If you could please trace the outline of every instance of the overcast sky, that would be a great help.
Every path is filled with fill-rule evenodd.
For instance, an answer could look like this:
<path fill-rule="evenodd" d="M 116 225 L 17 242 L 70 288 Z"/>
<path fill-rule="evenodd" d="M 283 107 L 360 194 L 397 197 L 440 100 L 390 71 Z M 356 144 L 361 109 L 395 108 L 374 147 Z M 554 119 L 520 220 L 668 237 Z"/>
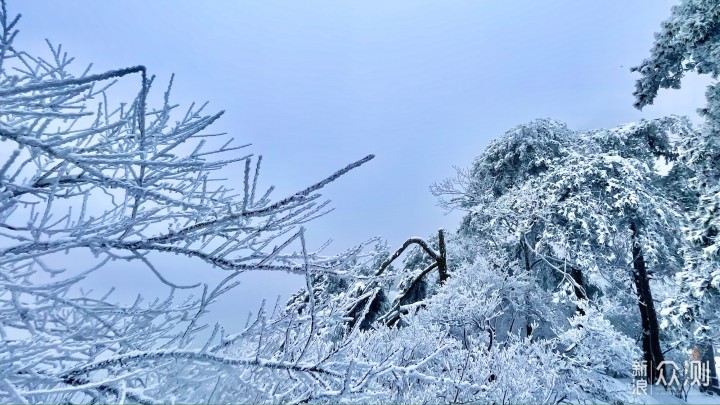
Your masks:
<path fill-rule="evenodd" d="M 299 190 L 350 162 L 374 152 L 377 159 L 328 187 L 324 192 L 337 210 L 309 226 L 309 240 L 316 245 L 329 238 L 335 239 L 331 249 L 338 251 L 377 234 L 396 247 L 408 236 L 428 236 L 440 227 L 455 230 L 459 216 L 443 214 L 427 186 L 453 174 L 453 166 L 467 167 L 492 139 L 514 126 L 539 117 L 559 118 L 575 130 L 614 126 L 626 122 L 672 114 L 693 115 L 704 102 L 704 82 L 689 76 L 682 91 L 662 92 L 656 105 L 639 112 L 632 107 L 635 75 L 628 70 L 646 57 L 659 23 L 667 17 L 674 1 L 658 0 L 610 1 L 395 1 L 241 1 L 121 0 L 9 1 L 10 11 L 23 13 L 18 42 L 26 49 L 41 50 L 46 37 L 60 44 L 78 59 L 78 69 L 93 61 L 96 71 L 142 64 L 163 83 L 175 72 L 174 100 L 186 106 L 193 101 L 210 101 L 210 109 L 227 111 L 215 128 L 252 145 L 251 152 L 264 155 L 263 181 L 277 186 L 276 198 Z M 286 275 L 263 276 L 249 275 L 237 294 L 233 308 L 250 309 L 260 297 L 289 292 L 302 283 Z"/>

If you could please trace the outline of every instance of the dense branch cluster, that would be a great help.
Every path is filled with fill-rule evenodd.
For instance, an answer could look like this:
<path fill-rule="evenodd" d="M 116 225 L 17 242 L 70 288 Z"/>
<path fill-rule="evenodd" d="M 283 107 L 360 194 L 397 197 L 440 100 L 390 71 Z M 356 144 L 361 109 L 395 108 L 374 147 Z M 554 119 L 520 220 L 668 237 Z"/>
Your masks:
<path fill-rule="evenodd" d="M 248 270 L 277 270 L 300 274 L 334 272 L 360 252 L 360 246 L 338 256 L 324 257 L 299 245 L 305 223 L 329 211 L 318 190 L 371 159 L 371 155 L 286 198 L 272 200 L 272 188 L 261 191 L 258 179 L 261 159 L 239 153 L 244 146 L 230 141 L 218 143 L 204 130 L 223 114 L 205 114 L 203 106 L 190 108 L 182 114 L 170 100 L 170 85 L 157 109 L 146 101 L 154 80 L 141 65 L 92 75 L 89 70 L 76 77 L 70 71 L 72 60 L 61 48 L 50 45 L 50 58 L 39 58 L 14 47 L 18 18 L 11 19 L 3 5 L 0 62 L 0 148 L 3 160 L 0 169 L 0 338 L 0 400 L 14 402 L 110 401 L 157 402 L 176 396 L 185 403 L 210 398 L 202 390 L 190 395 L 184 384 L 205 388 L 204 377 L 212 367 L 241 366 L 306 370 L 303 363 L 276 362 L 245 354 L 229 358 L 222 352 L 233 340 L 218 332 L 211 337 L 225 343 L 201 350 L 192 348 L 208 306 L 237 284 L 237 276 Z M 107 270 L 107 263 L 126 260 L 128 266 L 143 266 L 167 287 L 167 296 L 120 304 L 111 298 L 112 290 L 96 293 L 82 288 L 87 277 Z M 173 253 L 227 273 L 217 285 L 176 283 L 157 257 Z M 221 170 L 232 163 L 244 166 L 239 192 L 232 189 L 220 177 Z M 111 103 L 117 85 L 137 88 L 137 96 L 128 103 Z M 65 254 L 73 258 L 73 266 L 58 266 Z"/>

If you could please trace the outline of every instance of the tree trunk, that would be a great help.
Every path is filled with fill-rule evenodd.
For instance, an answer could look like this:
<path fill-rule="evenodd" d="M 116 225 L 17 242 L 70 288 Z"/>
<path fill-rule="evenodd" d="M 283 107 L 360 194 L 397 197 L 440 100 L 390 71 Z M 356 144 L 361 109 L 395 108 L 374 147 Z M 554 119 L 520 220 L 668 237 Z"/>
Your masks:
<path fill-rule="evenodd" d="M 525 322 L 526 323 L 525 327 L 526 337 L 531 338 L 533 330 L 532 323 L 532 319 L 530 315 L 529 306 L 529 296 L 527 293 L 525 296 L 526 317 Z M 521 245 L 522 251 L 525 267 L 526 272 L 530 273 L 532 268 L 530 261 L 529 252 L 529 247 L 525 241 L 521 241 Z"/>
<path fill-rule="evenodd" d="M 439 276 L 439 282 L 442 284 L 448 279 L 447 258 L 444 230 L 439 228 L 438 233 L 439 256 L 436 260 L 438 266 Z"/>
<path fill-rule="evenodd" d="M 584 283 L 582 272 L 578 269 L 574 267 L 571 267 L 570 275 L 574 282 L 573 286 L 576 297 L 580 300 L 587 300 L 587 296 Z M 585 315 L 585 311 L 578 306 L 575 311 L 580 315 Z"/>
<path fill-rule="evenodd" d="M 631 226 L 633 238 L 632 254 L 633 256 L 633 278 L 636 290 L 642 326 L 642 343 L 644 358 L 646 364 L 647 378 L 649 383 L 654 384 L 659 376 L 659 373 L 664 373 L 664 370 L 657 370 L 657 367 L 665 360 L 660 345 L 660 339 L 659 326 L 652 296 L 645 262 L 641 247 L 637 239 L 637 229 L 634 223 Z"/>

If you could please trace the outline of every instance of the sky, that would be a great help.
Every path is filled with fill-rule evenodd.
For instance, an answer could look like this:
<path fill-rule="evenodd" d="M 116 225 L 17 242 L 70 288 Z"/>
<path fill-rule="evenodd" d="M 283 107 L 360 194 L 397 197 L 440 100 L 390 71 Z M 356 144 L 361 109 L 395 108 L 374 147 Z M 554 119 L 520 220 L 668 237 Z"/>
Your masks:
<path fill-rule="evenodd" d="M 460 213 L 445 214 L 427 187 L 454 174 L 454 166 L 467 168 L 491 141 L 513 126 L 538 118 L 554 118 L 566 122 L 571 129 L 610 127 L 627 122 L 673 114 L 696 116 L 695 110 L 704 104 L 704 80 L 688 76 L 681 91 L 662 91 L 655 104 L 640 112 L 632 107 L 635 75 L 628 70 L 648 56 L 654 35 L 675 1 L 651 0 L 588 2 L 574 0 L 480 1 L 253 1 L 117 0 L 27 1 L 9 0 L 9 11 L 23 13 L 18 42 L 25 49 L 44 53 L 46 37 L 76 57 L 78 72 L 91 61 L 96 72 L 141 64 L 163 84 L 175 73 L 173 99 L 180 104 L 209 101 L 209 109 L 227 111 L 213 129 L 252 144 L 248 151 L 263 156 L 262 182 L 275 185 L 278 198 L 297 191 L 372 152 L 377 158 L 324 189 L 336 211 L 308 225 L 308 240 L 312 247 L 333 238 L 329 252 L 339 251 L 376 235 L 395 247 L 411 236 L 430 236 L 439 228 L 456 229 Z M 218 304 L 222 321 L 234 322 L 234 314 L 254 309 L 261 298 L 273 299 L 301 287 L 303 280 L 284 274 L 247 274 L 231 301 Z M 128 273 L 117 273 L 97 283 L 129 283 Z M 172 270 L 187 275 L 199 270 L 195 262 Z M 240 166 L 229 181 L 241 186 L 242 172 Z"/>

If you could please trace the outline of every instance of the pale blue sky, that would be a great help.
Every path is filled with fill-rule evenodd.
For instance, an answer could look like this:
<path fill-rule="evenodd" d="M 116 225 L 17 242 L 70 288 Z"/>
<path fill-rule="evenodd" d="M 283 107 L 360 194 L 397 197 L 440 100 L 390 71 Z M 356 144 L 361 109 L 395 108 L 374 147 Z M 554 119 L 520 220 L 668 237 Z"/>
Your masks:
<path fill-rule="evenodd" d="M 210 101 L 210 109 L 228 111 L 215 129 L 252 144 L 252 152 L 265 155 L 264 182 L 277 185 L 278 195 L 292 192 L 371 152 L 378 157 L 325 190 L 337 211 L 309 226 L 309 240 L 315 244 L 332 237 L 334 251 L 379 234 L 395 246 L 411 235 L 427 236 L 440 227 L 456 229 L 458 215 L 444 216 L 427 186 L 453 174 L 453 165 L 467 167 L 491 140 L 515 125 L 539 117 L 559 118 L 575 129 L 614 126 L 625 122 L 671 114 L 692 114 L 703 102 L 703 82 L 691 77 L 682 91 L 662 92 L 657 104 L 640 113 L 632 108 L 634 77 L 628 70 L 647 56 L 654 35 L 675 1 L 659 0 L 605 1 L 550 0 L 546 1 L 182 1 L 120 0 L 9 1 L 9 10 L 23 13 L 19 40 L 25 48 L 40 49 L 45 38 L 61 44 L 83 64 L 93 61 L 97 70 L 143 64 L 163 82 L 176 72 L 175 101 L 186 105 L 193 101 Z M 301 284 L 284 276 L 250 277 L 238 293 L 240 308 L 250 307 L 260 297 L 288 291 Z"/>

